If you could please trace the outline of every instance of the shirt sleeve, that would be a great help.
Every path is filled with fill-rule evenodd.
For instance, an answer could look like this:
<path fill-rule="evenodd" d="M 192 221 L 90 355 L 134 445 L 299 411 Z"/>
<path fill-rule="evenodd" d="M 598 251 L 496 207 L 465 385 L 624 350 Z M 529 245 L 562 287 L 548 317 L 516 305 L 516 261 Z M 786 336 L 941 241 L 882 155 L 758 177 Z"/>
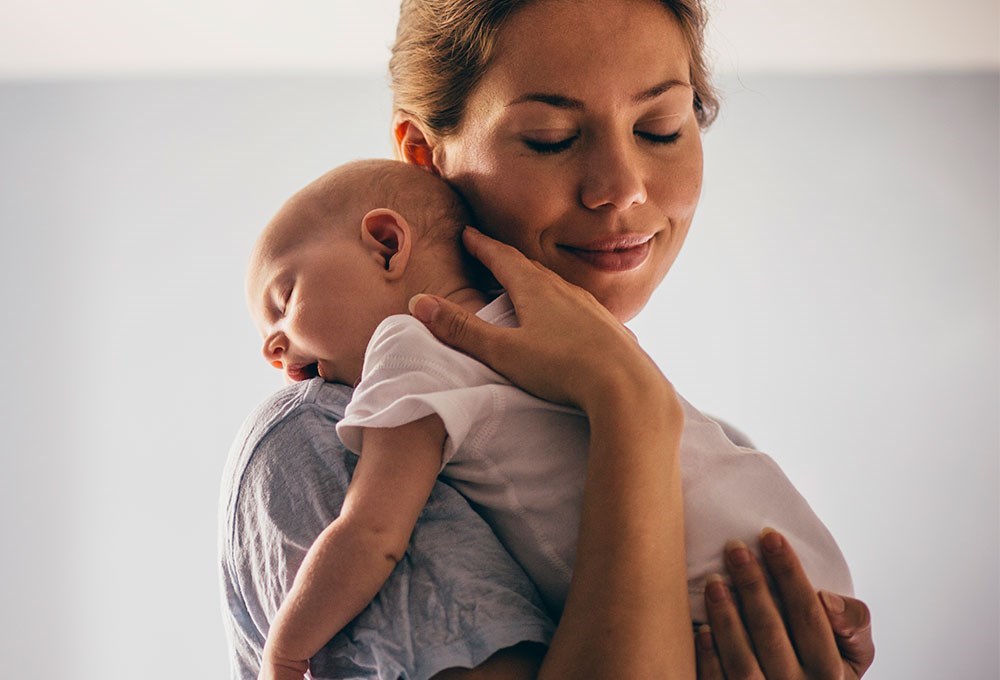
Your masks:
<path fill-rule="evenodd" d="M 320 680 L 340 678 L 427 678 L 451 666 L 475 667 L 500 650 L 528 640 L 548 645 L 554 628 L 533 585 L 468 503 L 450 487 L 439 481 L 418 521 L 406 554 L 373 602 L 312 659 L 312 676 Z M 318 534 L 338 516 L 356 459 L 341 444 L 334 432 L 338 415 L 307 402 L 294 407 L 260 438 L 235 446 L 231 455 L 241 461 L 224 480 L 220 538 L 225 622 L 232 656 L 234 679 L 255 679 L 269 625 L 289 589 L 305 554 Z"/>
<path fill-rule="evenodd" d="M 360 454 L 363 429 L 397 427 L 435 413 L 442 419 L 446 432 L 441 467 L 445 465 L 468 438 L 484 430 L 504 401 L 495 387 L 510 383 L 483 364 L 441 343 L 417 319 L 404 315 L 388 317 L 375 331 L 367 349 L 362 376 L 343 419 L 337 426 L 338 435 L 350 450 Z"/>

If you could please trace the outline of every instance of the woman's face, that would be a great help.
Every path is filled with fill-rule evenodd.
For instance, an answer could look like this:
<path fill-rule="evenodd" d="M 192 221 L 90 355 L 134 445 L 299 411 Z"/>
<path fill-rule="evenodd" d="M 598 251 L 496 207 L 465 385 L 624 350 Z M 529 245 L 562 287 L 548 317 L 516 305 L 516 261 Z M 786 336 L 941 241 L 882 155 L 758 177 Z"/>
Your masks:
<path fill-rule="evenodd" d="M 654 0 L 575 1 L 540 0 L 518 11 L 501 30 L 494 63 L 470 96 L 460 129 L 433 146 L 433 161 L 439 172 L 459 188 L 473 207 L 480 229 L 510 244 L 591 293 L 623 322 L 639 312 L 669 269 L 684 242 L 701 191 L 702 149 L 689 78 L 688 47 L 675 18 Z"/>

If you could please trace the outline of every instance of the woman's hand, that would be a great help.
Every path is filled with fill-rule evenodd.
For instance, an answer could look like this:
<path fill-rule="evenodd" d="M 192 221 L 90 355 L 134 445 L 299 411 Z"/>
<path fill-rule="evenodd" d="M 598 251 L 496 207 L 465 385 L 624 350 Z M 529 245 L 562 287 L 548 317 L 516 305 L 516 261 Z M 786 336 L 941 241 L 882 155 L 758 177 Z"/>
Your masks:
<path fill-rule="evenodd" d="M 712 580 L 706 587 L 706 603 L 710 625 L 696 634 L 696 648 L 699 680 L 720 680 L 726 678 L 747 678 L 777 680 L 835 679 L 854 680 L 861 677 L 871 665 L 875 654 L 868 607 L 860 600 L 814 591 L 793 550 L 778 532 L 767 530 L 761 535 L 761 551 L 785 613 L 784 619 L 770 592 L 765 574 L 753 554 L 742 543 L 734 542 L 726 547 L 726 564 L 739 600 L 743 621 L 727 586 L 719 580 Z"/>
<path fill-rule="evenodd" d="M 411 313 L 427 325 L 437 338 L 485 363 L 523 389 L 547 400 L 579 407 L 589 412 L 588 404 L 601 400 L 609 386 L 628 385 L 631 390 L 666 382 L 653 362 L 641 349 L 632 334 L 587 291 L 569 283 L 537 262 L 529 260 L 516 249 L 468 227 L 462 235 L 466 249 L 489 269 L 511 297 L 520 323 L 520 328 L 499 328 L 440 298 L 424 295 L 415 296 L 410 304 Z"/>
<path fill-rule="evenodd" d="M 411 301 L 411 311 L 440 339 L 491 366 L 520 387 L 544 399 L 578 406 L 588 415 L 590 439 L 575 565 L 564 609 L 551 644 L 541 663 L 538 678 L 622 678 L 693 677 L 695 673 L 685 572 L 683 512 L 679 458 L 683 413 L 673 388 L 628 330 L 589 293 L 567 282 L 510 247 L 467 228 L 463 239 L 468 250 L 488 267 L 511 296 L 521 327 L 500 329 L 447 302 L 422 295 Z"/>

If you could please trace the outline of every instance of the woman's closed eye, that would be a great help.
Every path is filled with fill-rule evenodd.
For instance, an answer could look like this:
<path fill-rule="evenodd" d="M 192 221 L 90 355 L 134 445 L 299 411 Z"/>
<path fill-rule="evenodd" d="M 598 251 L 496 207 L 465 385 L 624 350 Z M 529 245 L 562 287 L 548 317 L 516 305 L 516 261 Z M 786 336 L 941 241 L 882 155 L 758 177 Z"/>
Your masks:
<path fill-rule="evenodd" d="M 676 142 L 681 136 L 680 131 L 668 134 L 659 134 L 651 132 L 636 130 L 634 134 L 644 140 L 654 144 L 668 145 Z"/>
<path fill-rule="evenodd" d="M 578 138 L 580 134 L 575 134 L 558 140 L 553 141 L 529 138 L 524 138 L 523 142 L 528 148 L 537 153 L 544 154 L 552 154 L 567 150 L 573 145 Z"/>
<path fill-rule="evenodd" d="M 558 140 L 552 141 L 529 138 L 524 138 L 523 143 L 531 150 L 540 154 L 555 154 L 570 149 L 579 138 L 579 133 Z M 681 135 L 680 131 L 664 134 L 649 131 L 635 130 L 633 135 L 647 142 L 657 145 L 671 145 L 680 139 Z"/>

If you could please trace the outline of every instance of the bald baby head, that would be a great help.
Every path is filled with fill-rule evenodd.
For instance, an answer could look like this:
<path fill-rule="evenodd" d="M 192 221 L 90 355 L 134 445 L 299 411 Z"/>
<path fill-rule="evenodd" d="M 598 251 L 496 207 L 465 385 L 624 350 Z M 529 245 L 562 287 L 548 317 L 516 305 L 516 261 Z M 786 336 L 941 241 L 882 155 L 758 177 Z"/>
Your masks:
<path fill-rule="evenodd" d="M 364 218 L 371 210 L 383 209 L 392 210 L 406 217 L 423 247 L 437 243 L 454 246 L 463 227 L 469 223 L 469 213 L 461 198 L 440 178 L 413 165 L 387 160 L 362 160 L 352 162 L 331 170 L 309 184 L 290 198 L 269 223 L 258 240 L 251 262 L 251 270 L 260 260 L 278 258 L 290 248 L 306 247 L 331 238 L 357 238 Z"/>

